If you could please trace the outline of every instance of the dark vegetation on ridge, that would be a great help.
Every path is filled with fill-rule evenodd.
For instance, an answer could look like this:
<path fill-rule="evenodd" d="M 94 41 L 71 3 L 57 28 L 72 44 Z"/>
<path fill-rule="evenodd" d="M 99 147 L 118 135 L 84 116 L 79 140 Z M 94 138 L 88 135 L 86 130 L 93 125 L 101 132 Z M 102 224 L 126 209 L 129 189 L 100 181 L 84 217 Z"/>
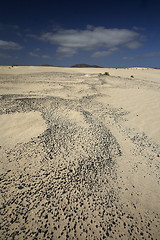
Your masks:
<path fill-rule="evenodd" d="M 48 64 L 43 64 L 39 66 L 50 67 L 57 67 L 59 66 Z"/>
<path fill-rule="evenodd" d="M 103 68 L 103 67 L 96 65 L 82 64 L 76 64 L 70 67 L 81 68 L 88 68 L 86 67 L 91 68 Z"/>

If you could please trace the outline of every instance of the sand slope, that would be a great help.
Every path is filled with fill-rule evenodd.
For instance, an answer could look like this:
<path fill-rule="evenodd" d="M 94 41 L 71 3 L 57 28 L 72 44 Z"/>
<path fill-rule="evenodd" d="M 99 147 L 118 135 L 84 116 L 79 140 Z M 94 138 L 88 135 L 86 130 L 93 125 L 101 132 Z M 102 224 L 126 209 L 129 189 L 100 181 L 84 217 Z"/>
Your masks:
<path fill-rule="evenodd" d="M 160 233 L 159 229 L 160 221 L 160 184 L 159 180 L 160 170 L 160 70 L 140 68 L 122 69 L 89 69 L 38 67 L 0 67 L 0 124 L 1 182 L 1 239 L 8 239 L 134 239 L 159 239 Z M 110 76 L 103 75 L 104 72 L 109 72 Z"/>

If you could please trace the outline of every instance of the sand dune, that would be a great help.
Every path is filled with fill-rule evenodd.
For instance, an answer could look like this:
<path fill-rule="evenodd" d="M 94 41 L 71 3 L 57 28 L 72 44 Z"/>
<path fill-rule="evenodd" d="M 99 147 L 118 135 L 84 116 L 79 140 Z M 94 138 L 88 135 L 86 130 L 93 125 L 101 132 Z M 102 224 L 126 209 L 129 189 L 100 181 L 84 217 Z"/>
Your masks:
<path fill-rule="evenodd" d="M 0 70 L 0 120 L 1 186 L 1 239 L 129 239 L 159 239 L 160 233 L 160 184 L 159 180 L 160 170 L 160 70 L 147 68 L 110 69 L 104 68 L 77 68 L 2 66 Z M 103 75 L 104 72 L 109 72 L 110 76 Z"/>

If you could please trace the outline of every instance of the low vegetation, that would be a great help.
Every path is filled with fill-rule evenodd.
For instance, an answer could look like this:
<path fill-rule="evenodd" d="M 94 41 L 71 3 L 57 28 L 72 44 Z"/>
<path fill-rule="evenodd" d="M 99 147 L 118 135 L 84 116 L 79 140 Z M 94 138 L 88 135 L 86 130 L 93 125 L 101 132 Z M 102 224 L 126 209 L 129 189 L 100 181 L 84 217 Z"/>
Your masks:
<path fill-rule="evenodd" d="M 109 76 L 111 75 L 107 72 L 105 72 L 104 75 Z"/>
<path fill-rule="evenodd" d="M 103 68 L 100 66 L 96 65 L 82 64 L 76 64 L 70 67 L 81 68 Z"/>
<path fill-rule="evenodd" d="M 100 76 L 110 76 L 109 72 L 105 72 L 105 73 L 102 74 L 101 72 L 99 75 Z"/>

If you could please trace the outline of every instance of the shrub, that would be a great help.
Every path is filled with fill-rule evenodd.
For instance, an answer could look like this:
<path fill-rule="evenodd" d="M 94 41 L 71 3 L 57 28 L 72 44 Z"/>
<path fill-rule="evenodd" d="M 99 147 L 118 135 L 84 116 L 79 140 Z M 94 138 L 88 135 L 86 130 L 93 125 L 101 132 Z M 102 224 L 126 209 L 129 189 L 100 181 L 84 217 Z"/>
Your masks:
<path fill-rule="evenodd" d="M 107 72 L 106 72 L 103 74 L 108 76 L 111 75 Z"/>
<path fill-rule="evenodd" d="M 131 74 L 131 78 L 134 78 L 133 74 L 132 76 Z"/>

